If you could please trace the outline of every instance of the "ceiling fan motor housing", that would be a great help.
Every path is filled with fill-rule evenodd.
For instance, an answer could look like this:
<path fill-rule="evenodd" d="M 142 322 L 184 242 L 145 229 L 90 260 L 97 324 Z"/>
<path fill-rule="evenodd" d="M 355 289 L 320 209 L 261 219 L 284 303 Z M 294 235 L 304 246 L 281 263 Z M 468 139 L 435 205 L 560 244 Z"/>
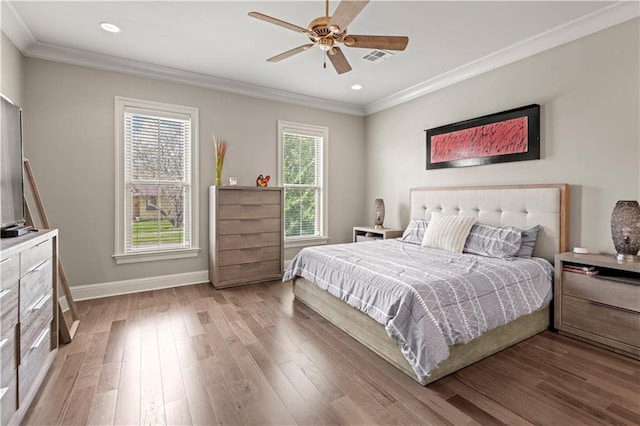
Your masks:
<path fill-rule="evenodd" d="M 308 37 L 314 42 L 319 39 L 324 38 L 328 36 L 333 36 L 339 42 L 346 34 L 346 29 L 342 30 L 336 26 L 331 26 L 334 28 L 331 28 L 328 26 L 332 16 L 323 16 L 315 19 L 309 24 L 308 29 L 318 37 L 316 38 Z"/>

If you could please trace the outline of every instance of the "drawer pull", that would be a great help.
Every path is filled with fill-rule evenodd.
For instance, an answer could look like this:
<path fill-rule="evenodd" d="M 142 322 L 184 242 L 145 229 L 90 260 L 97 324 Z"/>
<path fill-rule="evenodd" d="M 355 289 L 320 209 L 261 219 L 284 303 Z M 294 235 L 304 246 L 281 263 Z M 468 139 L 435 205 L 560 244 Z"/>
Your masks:
<path fill-rule="evenodd" d="M 8 388 L 9 387 L 2 387 L 4 388 L 0 388 L 0 399 L 2 399 L 6 392 L 7 392 Z"/>
<path fill-rule="evenodd" d="M 33 269 L 32 272 L 37 272 L 41 270 L 50 263 L 50 260 L 46 260 Z"/>
<path fill-rule="evenodd" d="M 11 260 L 11 257 L 3 259 L 0 261 L 0 265 L 5 263 Z"/>
<path fill-rule="evenodd" d="M 37 349 L 44 340 L 48 333 L 49 333 L 49 329 L 45 327 L 36 340 L 33 344 L 31 348 L 32 349 Z"/>
<path fill-rule="evenodd" d="M 1 291 L 0 292 L 0 299 L 1 299 L 9 293 L 11 292 L 11 289 L 5 289 Z"/>
<path fill-rule="evenodd" d="M 50 240 L 46 240 L 36 245 L 35 247 L 40 247 L 50 242 L 48 241 Z"/>
<path fill-rule="evenodd" d="M 5 339 L 0 340 L 0 349 L 1 349 L 6 345 L 9 340 L 7 338 L 3 338 Z"/>
<path fill-rule="evenodd" d="M 32 306 L 30 310 L 37 310 L 41 309 L 44 304 L 51 298 L 51 294 L 47 294 L 45 295 L 44 295 Z"/>
<path fill-rule="evenodd" d="M 594 305 L 612 309 L 616 310 L 633 314 L 640 315 L 640 312 L 638 312 L 628 309 L 616 306 L 609 305 L 604 303 L 592 301 L 588 302 Z"/>

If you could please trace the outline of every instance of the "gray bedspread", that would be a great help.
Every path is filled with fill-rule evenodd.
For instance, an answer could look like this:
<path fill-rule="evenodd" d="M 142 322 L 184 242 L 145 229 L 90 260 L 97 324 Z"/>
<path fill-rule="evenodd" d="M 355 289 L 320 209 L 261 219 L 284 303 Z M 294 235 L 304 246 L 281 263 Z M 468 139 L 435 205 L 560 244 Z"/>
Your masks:
<path fill-rule="evenodd" d="M 549 262 L 539 258 L 506 260 L 467 254 L 454 254 L 394 240 L 304 248 L 294 259 L 282 278 L 287 281 L 299 276 L 304 278 L 365 313 L 386 327 L 387 332 L 398 344 L 421 382 L 429 375 L 431 370 L 449 356 L 449 346 L 470 341 L 488 331 L 546 306 L 551 301 L 553 268 Z"/>

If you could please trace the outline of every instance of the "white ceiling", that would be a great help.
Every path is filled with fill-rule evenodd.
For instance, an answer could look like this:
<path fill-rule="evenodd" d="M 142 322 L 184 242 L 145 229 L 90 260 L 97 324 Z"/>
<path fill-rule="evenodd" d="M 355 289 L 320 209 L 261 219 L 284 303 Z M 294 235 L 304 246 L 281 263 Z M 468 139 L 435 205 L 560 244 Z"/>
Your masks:
<path fill-rule="evenodd" d="M 318 103 L 320 107 L 356 113 L 372 112 L 459 80 L 638 16 L 638 2 L 584 1 L 392 1 L 372 0 L 348 28 L 350 34 L 407 35 L 410 41 L 406 50 L 378 63 L 370 63 L 361 58 L 372 49 L 342 48 L 353 70 L 339 76 L 328 61 L 324 70 L 322 52 L 315 48 L 278 63 L 266 63 L 267 58 L 308 42 L 304 35 L 246 16 L 249 11 L 257 11 L 305 27 L 314 18 L 324 15 L 324 1 L 311 1 L 143 1 L 139 2 L 121 1 L 108 2 L 92 1 L 2 1 L 2 29 L 25 55 L 114 69 L 178 80 L 266 97 L 273 97 L 300 103 Z M 98 25 L 105 20 L 123 28 L 117 35 L 104 32 Z M 357 83 L 365 87 L 359 91 L 350 90 L 350 86 Z M 339 2 L 332 0 L 330 4 L 330 15 Z"/>

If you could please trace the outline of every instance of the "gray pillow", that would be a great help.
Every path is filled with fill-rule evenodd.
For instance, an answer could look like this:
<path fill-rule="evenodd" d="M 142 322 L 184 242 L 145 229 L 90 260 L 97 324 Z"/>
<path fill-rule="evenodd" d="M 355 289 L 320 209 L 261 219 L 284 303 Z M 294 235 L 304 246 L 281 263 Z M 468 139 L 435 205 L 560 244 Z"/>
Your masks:
<path fill-rule="evenodd" d="M 540 224 L 529 227 L 520 229 L 522 237 L 522 242 L 520 248 L 515 256 L 517 257 L 532 258 L 534 248 L 538 233 L 541 228 Z"/>
<path fill-rule="evenodd" d="M 404 231 L 402 237 L 399 238 L 399 240 L 405 242 L 413 244 L 421 245 L 424 237 L 424 233 L 428 225 L 428 221 L 421 219 L 412 219 L 407 227 Z"/>
<path fill-rule="evenodd" d="M 497 258 L 507 258 L 514 257 L 521 247 L 522 239 L 521 230 L 514 227 L 496 227 L 480 224 L 474 224 L 465 242 L 463 252 Z"/>

